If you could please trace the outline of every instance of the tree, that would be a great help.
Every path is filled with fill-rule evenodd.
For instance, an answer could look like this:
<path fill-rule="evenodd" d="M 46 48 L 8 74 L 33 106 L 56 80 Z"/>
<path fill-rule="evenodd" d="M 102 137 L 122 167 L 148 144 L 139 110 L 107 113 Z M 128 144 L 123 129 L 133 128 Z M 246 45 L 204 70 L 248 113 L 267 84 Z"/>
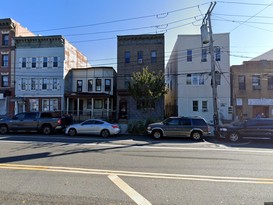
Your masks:
<path fill-rule="evenodd" d="M 143 68 L 142 72 L 137 72 L 132 74 L 131 82 L 129 86 L 129 91 L 131 95 L 137 103 L 138 108 L 144 110 L 151 109 L 155 108 L 155 102 L 167 92 L 164 75 L 162 72 L 158 73 L 152 72 L 149 71 L 148 67 L 144 67 L 146 68 Z"/>

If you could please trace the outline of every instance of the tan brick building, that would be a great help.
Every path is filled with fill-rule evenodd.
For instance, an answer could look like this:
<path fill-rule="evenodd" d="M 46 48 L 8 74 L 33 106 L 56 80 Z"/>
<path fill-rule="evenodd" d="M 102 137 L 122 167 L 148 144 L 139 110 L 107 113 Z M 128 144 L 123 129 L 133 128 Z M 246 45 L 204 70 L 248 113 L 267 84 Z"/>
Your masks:
<path fill-rule="evenodd" d="M 255 61 L 248 61 L 243 63 L 243 65 L 237 65 L 231 66 L 231 79 L 233 109 L 233 113 L 235 118 L 244 119 L 263 116 L 268 117 L 273 117 L 273 61 L 263 60 L 259 60 Z"/>

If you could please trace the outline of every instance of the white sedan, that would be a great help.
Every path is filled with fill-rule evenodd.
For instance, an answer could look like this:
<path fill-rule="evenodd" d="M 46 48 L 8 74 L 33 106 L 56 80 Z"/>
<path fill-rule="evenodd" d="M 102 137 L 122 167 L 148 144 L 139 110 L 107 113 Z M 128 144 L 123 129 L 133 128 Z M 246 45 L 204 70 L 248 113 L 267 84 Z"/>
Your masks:
<path fill-rule="evenodd" d="M 103 137 L 107 137 L 111 135 L 115 135 L 119 133 L 120 133 L 120 129 L 118 125 L 116 124 L 112 124 L 102 120 L 98 119 L 90 119 L 78 124 L 74 124 L 70 125 L 66 128 L 65 133 L 71 136 L 74 136 L 78 134 L 84 134 L 95 135 L 99 135 Z"/>

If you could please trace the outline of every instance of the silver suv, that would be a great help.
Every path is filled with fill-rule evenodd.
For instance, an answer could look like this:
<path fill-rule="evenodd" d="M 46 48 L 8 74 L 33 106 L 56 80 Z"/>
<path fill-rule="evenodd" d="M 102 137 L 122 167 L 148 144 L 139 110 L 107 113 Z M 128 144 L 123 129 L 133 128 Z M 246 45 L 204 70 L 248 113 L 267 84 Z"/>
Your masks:
<path fill-rule="evenodd" d="M 194 140 L 201 140 L 204 135 L 208 135 L 210 133 L 208 124 L 206 122 L 203 118 L 199 117 L 170 117 L 161 122 L 155 123 L 153 123 L 148 125 L 147 130 L 148 134 L 153 136 L 154 138 L 158 139 L 164 136 L 165 137 L 188 137 Z"/>

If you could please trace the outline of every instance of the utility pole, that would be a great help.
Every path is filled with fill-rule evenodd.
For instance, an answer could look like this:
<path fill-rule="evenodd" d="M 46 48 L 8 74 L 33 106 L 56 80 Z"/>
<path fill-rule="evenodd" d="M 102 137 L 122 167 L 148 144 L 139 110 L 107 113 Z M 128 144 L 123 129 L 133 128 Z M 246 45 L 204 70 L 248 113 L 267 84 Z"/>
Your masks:
<path fill-rule="evenodd" d="M 213 115 L 214 129 L 216 133 L 218 131 L 219 119 L 218 109 L 217 102 L 218 97 L 217 96 L 217 89 L 216 78 L 215 63 L 214 52 L 213 39 L 213 35 L 211 21 L 211 14 L 216 4 L 216 2 L 212 2 L 203 20 L 202 26 L 201 27 L 202 45 L 205 44 L 209 43 L 209 50 L 211 58 L 211 72 L 212 86 L 213 106 L 213 111 L 214 113 Z"/>

